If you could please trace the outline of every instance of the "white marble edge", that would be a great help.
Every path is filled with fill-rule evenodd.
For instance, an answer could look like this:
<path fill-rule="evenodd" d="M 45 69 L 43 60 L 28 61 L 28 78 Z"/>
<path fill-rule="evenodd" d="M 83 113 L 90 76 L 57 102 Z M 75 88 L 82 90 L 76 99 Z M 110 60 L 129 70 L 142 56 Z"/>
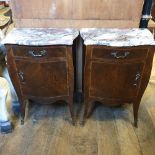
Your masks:
<path fill-rule="evenodd" d="M 80 29 L 80 34 L 84 41 L 84 44 L 87 45 L 99 45 L 117 47 L 128 47 L 135 46 L 146 45 L 155 46 L 155 41 L 152 34 L 148 29 L 132 28 L 127 29 L 109 28 L 84 28 Z"/>
<path fill-rule="evenodd" d="M 68 28 L 13 28 L 11 32 L 1 41 L 1 44 L 5 45 L 6 44 L 15 44 L 20 45 L 37 46 L 56 45 L 72 45 L 75 38 L 79 35 L 79 31 L 78 29 Z"/>

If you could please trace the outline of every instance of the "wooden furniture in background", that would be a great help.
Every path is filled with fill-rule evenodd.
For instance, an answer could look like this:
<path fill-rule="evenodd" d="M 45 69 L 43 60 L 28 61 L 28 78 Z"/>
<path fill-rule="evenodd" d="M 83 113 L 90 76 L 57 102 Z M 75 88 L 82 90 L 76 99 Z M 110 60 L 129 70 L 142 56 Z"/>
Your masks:
<path fill-rule="evenodd" d="M 16 24 L 16 27 L 74 27 L 78 28 L 87 27 L 117 27 L 121 28 L 126 27 L 139 27 L 139 24 L 141 16 L 143 5 L 143 0 L 114 0 L 87 0 L 46 0 L 47 1 L 41 0 L 12 0 L 10 1 L 13 14 L 13 18 Z"/>
<path fill-rule="evenodd" d="M 92 111 L 92 106 L 95 101 L 101 102 L 109 106 L 116 106 L 121 105 L 125 103 L 133 103 L 134 124 L 137 128 L 138 110 L 140 102 L 149 80 L 151 72 L 152 64 L 154 53 L 154 46 L 143 46 L 146 44 L 151 45 L 152 42 L 155 45 L 153 38 L 148 30 L 140 30 L 136 29 L 132 30 L 125 30 L 109 29 L 96 30 L 90 29 L 82 29 L 80 32 L 84 40 L 86 46 L 85 51 L 85 57 L 84 80 L 84 92 L 85 108 L 83 124 L 85 121 L 86 117 L 89 117 Z M 147 39 L 151 38 L 150 39 L 150 43 Z"/>

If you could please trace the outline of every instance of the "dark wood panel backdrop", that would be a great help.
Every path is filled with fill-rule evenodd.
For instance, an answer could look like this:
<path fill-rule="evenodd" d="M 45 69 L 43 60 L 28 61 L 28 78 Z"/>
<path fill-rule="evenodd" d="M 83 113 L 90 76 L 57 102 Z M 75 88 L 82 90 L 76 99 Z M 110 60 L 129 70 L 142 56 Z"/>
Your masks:
<path fill-rule="evenodd" d="M 84 27 L 138 27 L 141 15 L 143 3 L 143 0 L 94 0 L 56 0 L 49 0 L 43 1 L 45 0 L 11 0 L 11 4 L 13 12 L 13 17 L 16 22 L 16 27 L 79 27 L 77 28 Z"/>

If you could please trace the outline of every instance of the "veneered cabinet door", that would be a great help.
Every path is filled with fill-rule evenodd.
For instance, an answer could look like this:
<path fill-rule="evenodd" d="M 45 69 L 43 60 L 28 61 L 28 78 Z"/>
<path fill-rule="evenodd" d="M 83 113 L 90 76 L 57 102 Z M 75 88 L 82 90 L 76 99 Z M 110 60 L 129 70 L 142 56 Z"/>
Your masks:
<path fill-rule="evenodd" d="M 21 59 L 23 60 L 16 60 L 17 72 L 18 75 L 20 80 L 23 93 L 26 95 L 42 97 L 57 97 L 68 96 L 69 87 L 68 89 L 67 63 L 64 59 L 64 61 L 32 61 Z"/>
<path fill-rule="evenodd" d="M 122 99 L 120 100 L 130 99 L 134 97 L 136 97 L 138 88 L 140 83 L 141 77 L 142 72 L 144 64 L 140 62 L 141 63 L 112 63 L 96 62 L 94 61 L 90 63 L 90 73 L 89 80 L 90 84 L 89 91 L 89 96 L 101 98 L 99 99 Z"/>

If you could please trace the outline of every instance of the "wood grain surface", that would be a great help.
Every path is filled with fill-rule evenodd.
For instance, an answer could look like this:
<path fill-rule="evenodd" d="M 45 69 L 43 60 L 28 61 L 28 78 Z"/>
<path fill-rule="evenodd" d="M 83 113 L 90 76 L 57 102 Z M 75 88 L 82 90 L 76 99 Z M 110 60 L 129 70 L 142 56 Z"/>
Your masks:
<path fill-rule="evenodd" d="M 133 118 L 131 105 L 125 105 L 121 107 L 113 108 L 106 107 L 98 103 L 92 117 L 89 119 L 84 127 L 79 126 L 79 120 L 81 116 L 83 111 L 82 104 L 75 104 L 76 106 L 75 110 L 78 114 L 77 117 L 78 123 L 75 127 L 70 124 L 71 120 L 68 110 L 67 106 L 62 104 L 62 105 L 53 104 L 51 105 L 30 105 L 30 109 L 29 114 L 24 126 L 21 126 L 17 118 L 13 120 L 15 127 L 13 133 L 6 135 L 0 134 L 0 155 L 68 155 L 114 155 L 155 155 L 155 103 L 154 105 L 155 97 L 154 93 L 155 91 L 155 84 L 149 84 L 146 90 L 142 99 L 139 111 L 139 127 L 135 128 L 132 124 Z"/>
<path fill-rule="evenodd" d="M 74 20 L 54 19 L 50 20 L 52 19 L 15 19 L 14 17 L 15 26 L 18 27 L 25 28 L 30 27 L 30 28 L 34 27 L 54 28 L 52 27 L 61 28 L 94 28 L 94 27 L 97 28 L 134 28 L 139 27 L 139 20 Z"/>
<path fill-rule="evenodd" d="M 16 27 L 53 27 L 110 27 L 139 27 L 139 23 L 140 21 L 143 4 L 143 0 L 120 0 L 82 0 L 47 0 L 46 2 L 43 0 L 36 1 L 38 0 L 11 0 L 11 6 L 13 14 L 13 17 L 16 22 Z"/>

